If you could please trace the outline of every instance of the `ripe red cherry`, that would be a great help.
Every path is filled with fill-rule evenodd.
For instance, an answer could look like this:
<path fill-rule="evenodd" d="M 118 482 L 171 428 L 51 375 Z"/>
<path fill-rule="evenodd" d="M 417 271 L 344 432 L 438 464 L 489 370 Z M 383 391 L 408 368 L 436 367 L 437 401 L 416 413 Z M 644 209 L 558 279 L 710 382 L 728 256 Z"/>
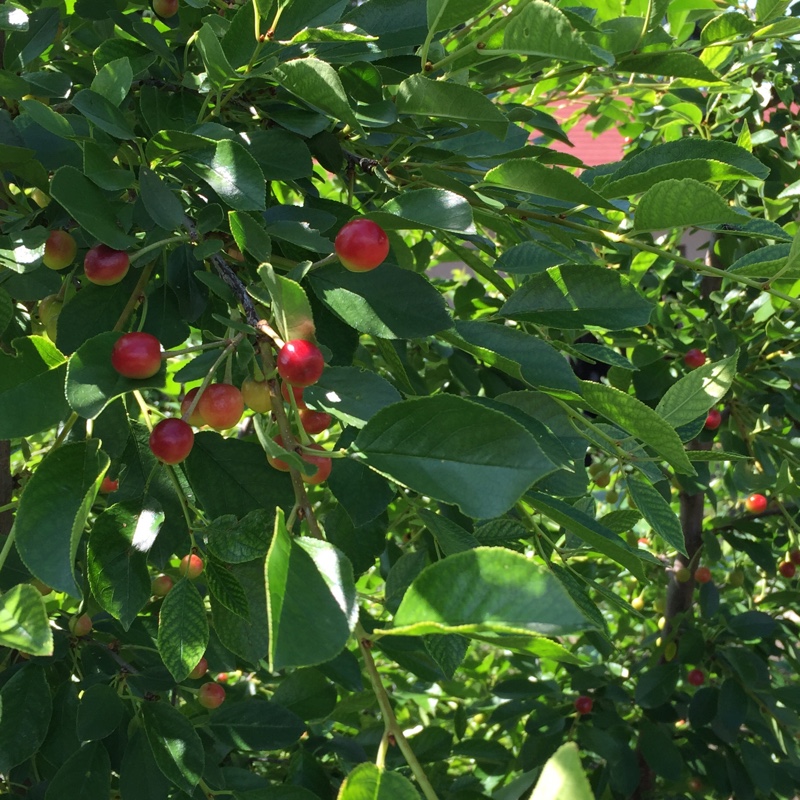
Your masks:
<path fill-rule="evenodd" d="M 788 553 L 791 563 L 796 565 L 800 565 L 800 550 L 793 550 Z"/>
<path fill-rule="evenodd" d="M 70 632 L 77 637 L 82 637 L 87 635 L 91 632 L 93 625 L 91 617 L 87 614 L 84 614 L 80 616 L 74 616 L 70 619 L 68 624 Z"/>
<path fill-rule="evenodd" d="M 290 468 L 288 463 L 279 458 L 268 455 L 267 456 L 268 463 L 274 468 L 280 471 L 288 472 Z M 279 435 L 273 437 L 273 441 L 280 447 L 286 449 L 281 436 Z"/>
<path fill-rule="evenodd" d="M 291 391 L 294 397 L 297 408 L 301 410 L 307 408 L 307 406 L 304 401 L 303 396 L 304 388 L 299 386 L 291 386 L 289 383 L 281 382 L 281 393 L 286 403 L 290 403 L 290 396 L 289 392 Z"/>
<path fill-rule="evenodd" d="M 755 514 L 761 514 L 766 510 L 768 503 L 767 498 L 761 494 L 754 493 L 748 496 L 745 501 L 745 507 L 748 512 Z"/>
<path fill-rule="evenodd" d="M 286 342 L 279 352 L 277 358 L 277 370 L 283 380 L 295 386 L 304 387 L 314 384 L 319 380 L 324 368 L 324 361 L 321 351 L 311 342 L 301 339 L 297 339 Z"/>
<path fill-rule="evenodd" d="M 197 408 L 206 424 L 217 430 L 225 430 L 238 423 L 244 411 L 244 400 L 242 394 L 238 388 L 230 384 L 224 383 L 218 383 L 207 386 L 200 399 Z"/>
<path fill-rule="evenodd" d="M 578 714 L 581 715 L 589 714 L 592 710 L 593 706 L 593 701 L 591 697 L 585 696 L 579 696 L 574 702 L 574 706 Z"/>
<path fill-rule="evenodd" d="M 104 476 L 99 491 L 105 494 L 113 492 L 118 490 L 119 486 L 119 480 L 113 480 L 107 476 Z"/>
<path fill-rule="evenodd" d="M 684 356 L 684 362 L 689 368 L 694 369 L 703 365 L 706 361 L 706 356 L 700 349 L 693 348 L 688 350 Z"/>
<path fill-rule="evenodd" d="M 114 345 L 111 354 L 111 363 L 115 370 L 124 377 L 134 379 L 143 379 L 151 377 L 157 373 L 161 367 L 162 362 L 161 353 L 161 343 L 156 337 L 148 333 L 140 332 L 130 332 L 120 337 Z"/>
<path fill-rule="evenodd" d="M 202 573 L 204 566 L 204 562 L 202 558 L 195 554 L 188 554 L 182 558 L 179 567 L 179 573 L 192 581 Z"/>
<path fill-rule="evenodd" d="M 117 284 L 124 278 L 128 271 L 130 263 L 129 255 L 125 252 L 112 249 L 104 244 L 98 244 L 87 252 L 84 261 L 84 270 L 87 280 L 95 284 L 105 286 Z"/>
<path fill-rule="evenodd" d="M 345 224 L 340 230 L 335 239 L 335 251 L 341 262 L 348 270 L 355 272 L 364 272 L 374 269 L 384 261 L 389 251 L 389 241 L 385 232 L 377 223 L 365 218 L 357 218 Z"/>
<path fill-rule="evenodd" d="M 305 461 L 317 467 L 317 472 L 312 476 L 302 474 L 303 481 L 311 485 L 316 485 L 321 483 L 328 478 L 332 469 L 332 459 L 324 456 L 316 456 L 304 452 L 301 456 Z M 309 448 L 325 452 L 324 448 L 317 444 L 311 444 Z"/>
<path fill-rule="evenodd" d="M 794 577 L 796 573 L 796 565 L 790 561 L 781 562 L 778 568 L 782 576 L 788 579 L 790 579 Z"/>
<path fill-rule="evenodd" d="M 60 270 L 70 265 L 74 261 L 77 251 L 77 244 L 74 238 L 67 232 L 60 230 L 54 230 L 49 233 L 48 238 L 45 243 L 44 254 L 42 260 L 45 266 L 53 270 Z"/>
<path fill-rule="evenodd" d="M 152 595 L 159 597 L 165 597 L 173 587 L 174 583 L 172 578 L 164 573 L 156 577 L 152 580 L 151 587 Z"/>
<path fill-rule="evenodd" d="M 205 657 L 203 657 L 188 675 L 188 678 L 193 679 L 198 679 L 203 677 L 207 673 L 208 669 L 208 663 Z"/>
<path fill-rule="evenodd" d="M 214 709 L 220 706 L 225 699 L 225 689 L 217 683 L 205 683 L 200 688 L 198 692 L 198 701 L 200 705 L 208 709 Z"/>
<path fill-rule="evenodd" d="M 300 422 L 304 430 L 308 433 L 312 435 L 320 433 L 330 427 L 332 422 L 332 418 L 330 414 L 307 409 L 300 409 L 299 416 Z"/>
<path fill-rule="evenodd" d="M 708 413 L 704 427 L 708 430 L 716 430 L 720 426 L 722 419 L 722 415 L 720 411 L 716 409 L 711 409 Z"/>
<path fill-rule="evenodd" d="M 688 672 L 687 676 L 687 680 L 691 685 L 699 687 L 705 683 L 705 675 L 703 671 L 699 669 L 693 669 Z"/>
<path fill-rule="evenodd" d="M 158 16 L 164 19 L 170 18 L 178 12 L 179 0 L 153 0 L 153 9 Z"/>
<path fill-rule="evenodd" d="M 265 413 L 271 410 L 272 405 L 268 382 L 264 380 L 258 381 L 252 378 L 246 378 L 243 382 L 241 388 L 242 396 L 246 405 L 255 412 L 260 413 Z"/>
<path fill-rule="evenodd" d="M 707 583 L 711 580 L 712 576 L 709 568 L 705 566 L 702 566 L 697 568 L 694 574 L 695 581 L 702 584 Z"/>
<path fill-rule="evenodd" d="M 180 409 L 182 417 L 186 414 L 199 390 L 199 386 L 188 391 L 181 403 Z M 201 427 L 206 424 L 199 410 L 199 403 L 197 403 L 191 415 L 186 421 L 191 425 L 197 427 Z"/>
<path fill-rule="evenodd" d="M 194 434 L 190 425 L 179 418 L 169 418 L 161 421 L 154 428 L 149 439 L 149 446 L 154 456 L 161 462 L 172 465 L 182 462 L 189 454 L 192 448 L 194 440 Z"/>

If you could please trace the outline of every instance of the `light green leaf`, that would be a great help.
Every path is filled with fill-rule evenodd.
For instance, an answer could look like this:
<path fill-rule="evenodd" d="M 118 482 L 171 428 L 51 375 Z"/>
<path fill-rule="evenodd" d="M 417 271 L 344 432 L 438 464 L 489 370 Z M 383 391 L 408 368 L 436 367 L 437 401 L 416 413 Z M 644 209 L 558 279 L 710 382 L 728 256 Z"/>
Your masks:
<path fill-rule="evenodd" d="M 184 225 L 185 217 L 183 207 L 178 197 L 158 175 L 146 167 L 142 167 L 139 173 L 140 197 L 148 214 L 157 225 L 168 231 L 178 230 Z"/>
<path fill-rule="evenodd" d="M 280 334 L 287 341 L 297 338 L 307 338 L 314 329 L 313 314 L 305 290 L 295 281 L 281 275 L 277 275 L 270 264 L 264 264 L 259 267 L 258 273 L 268 290 L 272 301 L 271 306 L 272 314 Z"/>
<path fill-rule="evenodd" d="M 38 100 L 29 99 L 19 101 L 19 106 L 25 114 L 29 115 L 35 122 L 50 133 L 61 138 L 69 139 L 76 136 L 69 122 L 66 118 Z"/>
<path fill-rule="evenodd" d="M 126 140 L 136 139 L 136 136 L 125 116 L 112 102 L 102 95 L 95 92 L 90 89 L 83 89 L 76 94 L 72 100 L 72 104 L 91 122 L 106 133 L 115 138 Z"/>
<path fill-rule="evenodd" d="M 28 584 L 19 584 L 0 596 L 0 646 L 18 650 L 34 656 L 49 656 L 53 654 L 53 638 L 42 596 L 36 588 Z"/>
<path fill-rule="evenodd" d="M 248 253 L 259 262 L 267 261 L 271 254 L 271 239 L 264 227 L 263 222 L 258 222 L 248 213 L 232 211 L 228 214 L 230 229 L 237 246 L 244 253 Z"/>
<path fill-rule="evenodd" d="M 736 224 L 743 224 L 748 221 L 748 217 L 735 212 L 722 197 L 710 187 L 690 178 L 686 178 L 679 180 L 665 180 L 650 188 L 640 200 L 635 213 L 634 228 L 638 232 L 723 223 Z"/>
<path fill-rule="evenodd" d="M 772 279 L 779 272 L 783 277 L 796 279 L 800 277 L 800 264 L 796 258 L 789 267 L 789 256 L 793 245 L 786 243 L 768 245 L 747 253 L 735 261 L 726 271 L 747 277 Z"/>
<path fill-rule="evenodd" d="M 201 27 L 197 34 L 196 42 L 205 66 L 209 80 L 217 88 L 221 88 L 234 75 L 234 71 L 228 60 L 221 43 L 210 24 L 206 22 Z"/>
<path fill-rule="evenodd" d="M 92 81 L 91 88 L 93 92 L 103 97 L 115 106 L 119 107 L 130 91 L 133 75 L 130 59 L 123 57 L 110 62 L 102 66 Z"/>
<path fill-rule="evenodd" d="M 477 538 L 460 526 L 445 517 L 425 508 L 418 510 L 418 515 L 434 536 L 439 546 L 446 556 L 478 547 L 480 543 Z"/>
<path fill-rule="evenodd" d="M 405 486 L 445 502 L 457 504 L 465 513 L 476 518 L 487 518 L 504 514 L 531 484 L 555 470 L 555 466 L 541 449 L 533 437 L 523 426 L 504 414 L 464 398 L 452 395 L 439 395 L 394 404 L 379 411 L 360 432 L 354 444 L 364 454 L 368 465 Z"/>
<path fill-rule="evenodd" d="M 216 143 L 213 150 L 194 150 L 186 154 L 186 166 L 208 183 L 211 187 L 230 208 L 239 211 L 261 211 L 265 210 L 266 182 L 258 164 L 242 144 L 228 139 L 224 139 Z"/>
<path fill-rule="evenodd" d="M 408 588 L 395 615 L 392 629 L 379 631 L 383 635 L 421 635 L 435 633 L 477 634 L 489 637 L 505 634 L 536 636 L 557 636 L 589 629 L 594 627 L 579 610 L 559 582 L 545 569 L 523 555 L 501 548 L 480 547 L 452 555 L 425 568 Z"/>
<path fill-rule="evenodd" d="M 509 160 L 487 172 L 484 178 L 485 184 L 496 184 L 504 189 L 556 199 L 577 205 L 586 205 L 601 208 L 614 208 L 610 202 L 565 169 L 555 166 L 548 167 L 532 158 L 520 158 Z"/>
<path fill-rule="evenodd" d="M 685 78 L 706 82 L 719 82 L 718 76 L 711 72 L 698 57 L 686 52 L 667 51 L 667 52 L 652 52 L 631 55 L 618 62 L 615 68 L 621 72 L 627 72 L 668 77 Z"/>
<path fill-rule="evenodd" d="M 680 522 L 670 506 L 661 493 L 649 484 L 634 477 L 628 477 L 626 483 L 631 496 L 641 514 L 656 533 L 673 548 L 686 556 L 686 547 L 684 535 Z"/>
<path fill-rule="evenodd" d="M 367 762 L 358 765 L 346 777 L 340 788 L 337 800 L 419 800 L 419 794 L 412 783 L 401 774 L 387 771 L 371 763 Z"/>
<path fill-rule="evenodd" d="M 442 188 L 421 188 L 411 191 L 406 191 L 383 205 L 380 211 L 370 213 L 368 217 L 378 223 L 386 230 L 432 230 L 441 229 L 462 233 L 474 231 L 474 225 L 472 208 L 467 200 L 460 195 Z"/>
<path fill-rule="evenodd" d="M 505 136 L 508 126 L 508 121 L 497 105 L 482 94 L 466 86 L 453 82 L 432 80 L 419 75 L 413 75 L 403 81 L 398 88 L 396 99 L 398 113 L 422 117 L 426 119 L 433 117 L 457 120 L 487 130 L 501 140 Z"/>
<path fill-rule="evenodd" d="M 195 585 L 188 578 L 177 582 L 163 600 L 159 616 L 158 641 L 158 650 L 163 662 L 178 683 L 184 680 L 204 655 L 209 639 L 209 627 L 204 602 Z"/>
<path fill-rule="evenodd" d="M 529 800 L 594 800 L 594 794 L 583 770 L 577 745 L 572 741 L 561 746 L 556 752 L 546 763 Z"/>
<path fill-rule="evenodd" d="M 705 414 L 726 395 L 734 381 L 738 359 L 738 350 L 734 355 L 717 362 L 707 363 L 684 376 L 665 393 L 656 407 L 656 412 L 674 428 L 690 423 Z"/>
<path fill-rule="evenodd" d="M 99 449 L 100 443 L 96 438 L 64 445 L 48 453 L 28 482 L 20 500 L 14 525 L 17 549 L 23 561 L 33 574 L 49 586 L 78 598 L 82 596 L 76 577 L 74 564 L 80 539 L 92 505 L 111 459 Z M 60 487 L 58 492 L 53 491 L 54 486 Z"/>

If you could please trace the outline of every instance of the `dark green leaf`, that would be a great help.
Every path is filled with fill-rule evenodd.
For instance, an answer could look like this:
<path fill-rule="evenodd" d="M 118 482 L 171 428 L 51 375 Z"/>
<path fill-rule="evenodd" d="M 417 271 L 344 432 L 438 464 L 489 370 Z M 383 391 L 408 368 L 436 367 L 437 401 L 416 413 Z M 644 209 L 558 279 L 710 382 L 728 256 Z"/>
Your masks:
<path fill-rule="evenodd" d="M 129 140 L 137 138 L 123 113 L 112 102 L 102 95 L 90 89 L 81 89 L 72 99 L 72 104 L 95 125 L 103 131 L 113 137 L 118 139 Z"/>
<path fill-rule="evenodd" d="M 159 615 L 158 642 L 159 655 L 177 683 L 185 680 L 204 655 L 209 642 L 209 628 L 203 599 L 194 584 L 188 578 L 177 582 L 164 598 Z"/>
<path fill-rule="evenodd" d="M 478 539 L 460 526 L 443 516 L 424 508 L 419 510 L 418 515 L 432 533 L 445 556 L 475 548 L 480 545 Z"/>
<path fill-rule="evenodd" d="M 671 734 L 665 726 L 643 720 L 639 740 L 639 748 L 646 762 L 656 774 L 670 781 L 679 781 L 684 769 L 684 763 L 679 749 L 673 741 Z"/>
<path fill-rule="evenodd" d="M 102 743 L 94 742 L 85 745 L 62 764 L 48 786 L 44 800 L 61 800 L 66 797 L 74 797 L 83 800 L 107 800 L 111 790 L 111 765 L 109 755 Z"/>
<path fill-rule="evenodd" d="M 140 196 L 146 210 L 153 221 L 162 228 L 169 231 L 180 229 L 183 225 L 185 220 L 183 206 L 176 195 L 158 175 L 146 167 L 141 167 L 139 174 Z"/>
<path fill-rule="evenodd" d="M 231 570 L 221 563 L 212 558 L 206 561 L 204 573 L 210 592 L 220 604 L 236 615 L 245 619 L 249 618 L 249 604 L 243 588 Z"/>
<path fill-rule="evenodd" d="M 225 515 L 214 520 L 204 530 L 209 551 L 222 561 L 228 563 L 242 563 L 266 556 L 271 540 L 274 524 L 274 510 L 255 509 L 238 521 L 234 515 Z"/>
<path fill-rule="evenodd" d="M 629 492 L 638 509 L 651 527 L 672 548 L 686 555 L 686 546 L 682 527 L 678 518 L 660 492 L 648 483 L 633 477 L 627 477 L 626 484 Z"/>
<path fill-rule="evenodd" d="M 213 150 L 193 150 L 186 154 L 187 161 L 186 166 L 209 184 L 223 202 L 227 203 L 230 208 L 239 211 L 263 211 L 265 207 L 266 183 L 258 163 L 241 143 L 227 139 L 217 141 Z"/>
<path fill-rule="evenodd" d="M 679 673 L 677 664 L 660 664 L 641 673 L 638 678 L 635 694 L 636 703 L 644 708 L 656 708 L 667 702 L 672 696 L 677 684 Z"/>
<path fill-rule="evenodd" d="M 37 752 L 45 739 L 50 721 L 53 707 L 50 691 L 43 667 L 37 664 L 28 664 L 11 677 L 0 689 L 0 713 L 2 713 L 2 725 L 0 725 L 0 773 L 7 775 L 12 768 L 25 761 Z"/>
<path fill-rule="evenodd" d="M 289 748 L 294 745 L 307 728 L 297 715 L 277 704 L 260 697 L 246 699 L 242 702 L 226 704 L 213 715 L 209 724 L 210 730 L 224 742 L 230 746 L 247 752 L 270 751 Z"/>
<path fill-rule="evenodd" d="M 422 188 L 411 191 L 406 191 L 383 205 L 380 212 L 372 212 L 368 216 L 387 230 L 434 230 L 441 229 L 462 233 L 474 231 L 473 213 L 469 202 L 463 197 L 445 189 L 437 188 Z"/>
<path fill-rule="evenodd" d="M 77 731 L 79 739 L 84 742 L 89 741 L 98 741 L 110 735 L 119 725 L 122 720 L 125 710 L 123 702 L 115 690 L 111 686 L 103 684 L 97 684 L 88 688 L 81 697 L 77 718 Z"/>

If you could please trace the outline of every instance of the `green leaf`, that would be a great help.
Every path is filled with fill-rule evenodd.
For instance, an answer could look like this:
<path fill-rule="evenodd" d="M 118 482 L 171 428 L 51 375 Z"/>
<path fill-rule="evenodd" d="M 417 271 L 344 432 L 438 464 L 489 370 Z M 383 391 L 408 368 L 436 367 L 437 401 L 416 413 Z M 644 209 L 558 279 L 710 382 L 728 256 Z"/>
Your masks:
<path fill-rule="evenodd" d="M 82 741 L 98 741 L 112 734 L 122 721 L 125 711 L 125 706 L 115 689 L 108 685 L 102 684 L 96 684 L 86 689 L 81 698 L 77 718 L 77 730 L 78 738 Z"/>
<path fill-rule="evenodd" d="M 745 224 L 749 218 L 734 211 L 724 199 L 713 189 L 693 179 L 685 178 L 680 180 L 665 180 L 650 188 L 640 200 L 635 212 L 634 227 L 636 232 L 641 232 L 679 227 L 699 226 L 720 223 Z"/>
<path fill-rule="evenodd" d="M 170 783 L 159 769 L 155 761 L 144 731 L 141 727 L 137 727 L 129 736 L 122 760 L 119 775 L 119 791 L 126 800 L 150 800 L 157 797 L 167 797 L 170 789 Z"/>
<path fill-rule="evenodd" d="M 538 511 L 586 542 L 590 548 L 605 555 L 625 567 L 640 581 L 646 580 L 642 560 L 655 561 L 654 557 L 632 548 L 619 536 L 588 515 L 563 501 L 541 493 L 529 492 L 526 496 L 526 501 Z"/>
<path fill-rule="evenodd" d="M 432 117 L 455 120 L 487 130 L 499 139 L 503 139 L 508 128 L 508 120 L 496 105 L 484 95 L 468 87 L 455 82 L 432 80 L 419 75 L 412 75 L 401 83 L 397 90 L 396 101 L 398 112 L 428 119 Z"/>
<path fill-rule="evenodd" d="M 747 277 L 772 279 L 779 271 L 783 277 L 796 279 L 800 277 L 800 266 L 794 256 L 790 264 L 789 259 L 793 244 L 781 243 L 782 244 L 768 245 L 747 253 L 735 261 L 726 271 Z"/>
<path fill-rule="evenodd" d="M 67 119 L 39 101 L 30 100 L 20 100 L 19 105 L 24 113 L 31 117 L 33 121 L 50 133 L 58 137 L 67 139 L 71 138 L 75 135 L 73 130 Z"/>
<path fill-rule="evenodd" d="M 684 536 L 680 522 L 670 506 L 661 493 L 649 484 L 636 478 L 628 477 L 626 483 L 631 497 L 644 518 L 656 533 L 664 539 L 670 547 L 685 555 L 687 554 Z"/>
<path fill-rule="evenodd" d="M 442 188 L 421 188 L 406 191 L 386 202 L 378 212 L 373 211 L 367 216 L 387 230 L 443 230 L 465 233 L 475 232 L 472 207 L 464 197 Z"/>
<path fill-rule="evenodd" d="M 734 355 L 717 362 L 709 362 L 698 368 L 693 370 L 668 389 L 659 402 L 655 410 L 666 421 L 675 428 L 692 422 L 705 414 L 726 395 L 732 385 L 736 375 L 736 369 L 739 355 L 737 351 Z"/>
<path fill-rule="evenodd" d="M 356 447 L 364 453 L 368 465 L 405 486 L 445 502 L 457 504 L 465 513 L 476 518 L 499 516 L 508 510 L 531 484 L 556 469 L 529 432 L 510 417 L 464 398 L 451 395 L 440 395 L 392 404 L 378 412 L 362 430 L 356 440 Z"/>
<path fill-rule="evenodd" d="M 179 229 L 183 226 L 185 219 L 183 207 L 177 196 L 158 175 L 146 167 L 141 167 L 139 173 L 139 181 L 140 197 L 147 213 L 156 224 L 165 230 L 170 231 Z"/>
<path fill-rule="evenodd" d="M 122 623 L 124 630 L 128 629 L 151 596 L 151 582 L 147 567 L 147 556 L 165 516 L 159 509 L 142 508 L 141 502 L 130 502 L 112 506 L 98 516 L 91 531 L 87 548 L 87 571 L 92 594 L 102 608 Z"/>
<path fill-rule="evenodd" d="M 107 455 L 99 449 L 99 442 L 96 438 L 64 445 L 48 453 L 28 482 L 20 500 L 14 525 L 17 549 L 24 563 L 35 576 L 53 588 L 79 598 L 83 596 L 76 580 L 74 563 L 80 539 L 93 502 L 110 461 Z M 58 492 L 52 490 L 54 486 L 60 487 Z"/>
<path fill-rule="evenodd" d="M 203 745 L 191 722 L 175 708 L 166 702 L 145 701 L 141 706 L 142 715 L 146 735 L 158 767 L 171 782 L 190 796 L 202 777 L 205 761 Z"/>
<path fill-rule="evenodd" d="M 259 164 L 267 180 L 291 180 L 311 176 L 313 172 L 312 156 L 306 143 L 301 136 L 281 128 L 274 128 L 267 130 L 248 130 L 247 135 L 249 142 L 248 150 Z"/>
<path fill-rule="evenodd" d="M 243 588 L 232 572 L 224 565 L 212 558 L 206 560 L 204 573 L 209 591 L 220 604 L 236 615 L 245 619 L 249 618 L 249 607 L 248 600 Z"/>
<path fill-rule="evenodd" d="M 297 715 L 277 704 L 260 697 L 248 697 L 242 702 L 225 703 L 212 717 L 208 725 L 210 731 L 229 746 L 246 752 L 271 751 L 285 749 L 294 745 L 306 730 L 306 726 Z"/>
<path fill-rule="evenodd" d="M 135 139 L 136 135 L 129 125 L 125 115 L 118 109 L 116 105 L 102 95 L 95 92 L 90 89 L 82 89 L 72 99 L 72 104 L 92 123 L 106 133 L 115 138 L 125 140 Z"/>
<path fill-rule="evenodd" d="M 270 642 L 270 670 L 288 667 L 311 666 L 331 660 L 343 650 L 358 620 L 358 613 L 352 567 L 347 559 L 332 545 L 319 540 L 301 537 L 292 538 L 286 530 L 282 513 L 278 512 L 272 541 L 265 567 Z"/>
<path fill-rule="evenodd" d="M 530 55 L 554 58 L 561 61 L 594 64 L 603 63 L 574 29 L 566 15 L 559 9 L 541 0 L 535 0 L 519 10 L 508 22 L 504 30 L 503 49 L 517 55 Z"/>
<path fill-rule="evenodd" d="M 692 475 L 696 474 L 688 458 L 681 441 L 674 429 L 660 415 L 636 398 L 604 384 L 582 381 L 583 397 L 592 409 L 626 430 L 652 448 L 682 474 Z"/>
<path fill-rule="evenodd" d="M 688 52 L 652 52 L 626 56 L 615 65 L 615 69 L 620 71 L 668 77 L 686 78 L 706 83 L 719 81 L 718 76 L 708 69 L 702 60 Z"/>
<path fill-rule="evenodd" d="M 462 663 L 468 650 L 470 642 L 468 638 L 455 634 L 432 634 L 424 637 L 425 648 L 438 665 L 449 679 L 453 678 L 458 668 Z"/>
<path fill-rule="evenodd" d="M 418 510 L 418 515 L 432 533 L 445 556 L 475 548 L 481 545 L 478 539 L 460 526 L 448 519 L 425 508 Z"/>
<path fill-rule="evenodd" d="M 145 379 L 128 379 L 119 374 L 112 365 L 111 358 L 113 347 L 123 334 L 119 332 L 106 332 L 93 337 L 82 344 L 69 360 L 66 379 L 66 396 L 70 406 L 79 415 L 88 419 L 96 418 L 113 399 L 132 391 L 150 388 L 164 389 L 166 382 L 166 367 L 164 362 L 159 370 L 153 377 Z"/>
<path fill-rule="evenodd" d="M 336 459 L 327 482 L 329 489 L 349 517 L 355 527 L 355 536 L 358 529 L 375 519 L 384 511 L 395 495 L 395 491 L 387 480 L 358 461 L 347 459 Z M 354 569 L 358 570 L 358 565 L 354 563 Z"/>
<path fill-rule="evenodd" d="M 658 665 L 640 673 L 637 682 L 635 693 L 635 702 L 644 709 L 657 708 L 665 703 L 673 696 L 679 675 L 678 666 L 674 663 Z"/>
<path fill-rule="evenodd" d="M 641 724 L 639 739 L 639 749 L 645 761 L 656 774 L 669 781 L 679 781 L 684 773 L 684 762 L 679 749 L 674 742 L 671 732 L 663 725 L 644 720 Z"/>
<path fill-rule="evenodd" d="M 296 282 L 286 277 L 277 275 L 269 264 L 263 264 L 258 271 L 260 277 L 267 288 L 272 299 L 272 313 L 279 331 L 286 341 L 308 337 L 310 327 L 313 332 L 313 314 L 304 289 Z"/>
<path fill-rule="evenodd" d="M 135 245 L 136 240 L 119 229 L 113 214 L 109 214 L 109 203 L 101 191 L 78 170 L 71 166 L 64 166 L 57 170 L 51 181 L 50 193 L 79 224 L 83 228 L 97 240 L 117 250 L 127 250 Z"/>
<path fill-rule="evenodd" d="M 234 71 L 227 58 L 220 42 L 210 24 L 206 22 L 200 28 L 197 34 L 196 42 L 205 66 L 208 77 L 213 86 L 218 89 L 222 87 L 234 75 Z"/>
<path fill-rule="evenodd" d="M 566 264 L 549 268 L 545 272 L 532 276 L 508 299 L 499 312 L 501 316 L 562 329 L 578 329 L 589 325 L 611 330 L 619 330 L 649 324 L 654 305 L 637 291 L 626 277 L 616 271 L 597 266 Z"/>
<path fill-rule="evenodd" d="M 64 761 L 48 785 L 44 800 L 61 800 L 66 797 L 79 797 L 83 800 L 107 800 L 111 790 L 111 765 L 109 755 L 103 744 L 99 742 L 90 742 Z"/>
<path fill-rule="evenodd" d="M 13 345 L 17 353 L 16 357 L 0 351 L 0 438 L 8 439 L 35 434 L 52 427 L 69 415 L 69 407 L 64 396 L 64 381 L 67 369 L 64 358 L 48 340 L 38 335 L 13 340 Z"/>
<path fill-rule="evenodd" d="M 248 253 L 259 262 L 267 261 L 271 254 L 271 240 L 262 223 L 257 221 L 248 213 L 232 211 L 228 215 L 230 229 L 237 246 L 244 253 Z"/>
<path fill-rule="evenodd" d="M 188 578 L 177 582 L 163 600 L 159 616 L 158 641 L 158 650 L 163 662 L 178 683 L 184 680 L 204 655 L 209 642 L 209 628 L 204 601 L 194 584 Z"/>
<path fill-rule="evenodd" d="M 407 590 L 395 615 L 392 629 L 379 631 L 384 635 L 447 633 L 494 635 L 501 634 L 557 636 L 589 629 L 593 626 L 582 614 L 558 581 L 542 567 L 523 555 L 501 548 L 481 547 L 452 555 L 425 568 Z"/>
<path fill-rule="evenodd" d="M 340 120 L 349 124 L 351 128 L 363 135 L 364 132 L 350 104 L 339 76 L 331 65 L 316 58 L 310 57 L 291 60 L 280 65 L 273 70 L 273 74 L 284 89 L 290 92 L 312 107 L 323 112 L 335 120 Z"/>
<path fill-rule="evenodd" d="M 271 540 L 274 523 L 274 510 L 255 509 L 244 516 L 240 521 L 232 514 L 222 516 L 214 520 L 204 529 L 208 550 L 221 561 L 228 563 L 242 563 L 266 556 Z"/>
<path fill-rule="evenodd" d="M 419 794 L 413 784 L 401 774 L 387 771 L 371 763 L 367 762 L 358 765 L 348 774 L 340 788 L 337 800 L 419 800 Z"/>
<path fill-rule="evenodd" d="M 345 424 L 361 429 L 373 416 L 383 408 L 401 400 L 399 392 L 386 380 L 374 372 L 354 367 L 327 367 L 319 381 L 304 391 L 304 400 L 310 407 L 330 413 Z"/>
<path fill-rule="evenodd" d="M 421 338 L 451 327 L 452 323 L 442 296 L 422 275 L 385 263 L 375 270 L 364 273 L 353 273 L 339 265 L 330 265 L 316 270 L 308 277 L 314 292 L 321 301 L 346 323 L 358 331 L 385 339 Z"/>
<path fill-rule="evenodd" d="M 19 584 L 0 596 L 0 646 L 18 650 L 34 656 L 49 656 L 53 654 L 53 638 L 42 596 L 36 588 L 27 584 Z"/>
<path fill-rule="evenodd" d="M 546 763 L 529 800 L 566 800 L 594 800 L 594 794 L 583 770 L 577 745 L 572 741 L 561 746 L 556 752 Z"/>
<path fill-rule="evenodd" d="M 92 80 L 91 88 L 93 92 L 103 97 L 118 108 L 129 93 L 132 84 L 133 74 L 130 59 L 125 56 L 103 65 Z"/>
<path fill-rule="evenodd" d="M 0 774 L 8 775 L 10 770 L 37 753 L 45 739 L 50 723 L 53 708 L 52 699 L 44 668 L 37 664 L 28 664 L 15 673 L 0 689 L 0 713 L 2 713 L 2 725 L 0 725 Z"/>
<path fill-rule="evenodd" d="M 455 325 L 456 332 L 463 342 L 474 346 L 462 348 L 478 356 L 487 363 L 492 364 L 491 354 L 496 353 L 518 364 L 520 377 L 532 386 L 539 388 L 563 390 L 571 394 L 576 394 L 580 391 L 578 381 L 566 358 L 550 344 L 517 328 L 513 328 L 504 324 L 497 324 L 478 321 L 457 321 Z M 457 338 L 452 343 L 459 347 L 461 343 Z"/>
<path fill-rule="evenodd" d="M 192 150 L 186 154 L 186 166 L 207 183 L 230 208 L 239 211 L 265 211 L 266 182 L 258 164 L 243 145 L 236 141 L 224 139 L 217 142 L 213 149 Z"/>
<path fill-rule="evenodd" d="M 578 178 L 560 167 L 548 167 L 529 157 L 509 160 L 487 172 L 484 179 L 486 185 L 496 184 L 504 189 L 561 200 L 576 205 L 585 205 L 601 208 L 613 208 L 612 204 L 601 195 L 590 188 Z"/>

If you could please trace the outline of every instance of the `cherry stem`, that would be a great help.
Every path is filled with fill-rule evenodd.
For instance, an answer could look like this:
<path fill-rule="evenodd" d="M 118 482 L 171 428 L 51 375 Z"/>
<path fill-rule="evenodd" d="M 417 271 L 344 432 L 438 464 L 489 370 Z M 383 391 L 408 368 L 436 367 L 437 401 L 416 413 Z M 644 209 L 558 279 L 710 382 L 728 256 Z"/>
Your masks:
<path fill-rule="evenodd" d="M 127 323 L 129 318 L 135 309 L 147 283 L 148 282 L 155 267 L 156 262 L 154 260 L 144 268 L 124 308 L 112 330 L 116 332 L 122 331 Z"/>
<path fill-rule="evenodd" d="M 174 236 L 151 244 L 131 253 L 130 260 L 134 261 L 151 252 L 173 243 L 189 241 L 186 235 L 181 235 L 179 236 Z"/>
<path fill-rule="evenodd" d="M 13 545 L 15 536 L 15 529 L 12 527 L 11 531 L 6 535 L 6 540 L 0 553 L 0 570 L 1 570 Z"/>
<path fill-rule="evenodd" d="M 189 354 L 195 352 L 209 350 L 229 345 L 231 340 L 229 339 L 219 341 L 201 344 L 201 345 L 192 346 L 179 350 L 172 350 L 164 351 L 161 356 L 162 360 L 165 360 L 174 357 Z"/>

